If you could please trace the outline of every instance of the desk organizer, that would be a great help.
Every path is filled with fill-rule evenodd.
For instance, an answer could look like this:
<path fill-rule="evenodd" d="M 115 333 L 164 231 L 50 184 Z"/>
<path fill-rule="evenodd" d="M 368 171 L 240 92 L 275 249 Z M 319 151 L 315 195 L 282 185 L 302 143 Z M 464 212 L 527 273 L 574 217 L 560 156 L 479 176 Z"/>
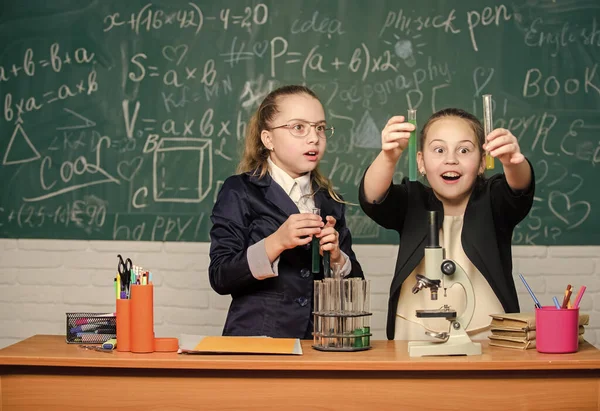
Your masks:
<path fill-rule="evenodd" d="M 370 341 L 371 334 L 370 329 L 370 318 L 372 314 L 370 310 L 370 281 L 358 278 L 342 279 L 327 278 L 322 281 L 314 281 L 314 308 L 313 317 L 314 321 L 313 348 L 322 351 L 363 351 L 371 348 Z"/>
<path fill-rule="evenodd" d="M 116 318 L 114 313 L 66 313 L 66 343 L 103 343 L 108 340 L 116 337 L 117 330 L 116 327 Z"/>
<path fill-rule="evenodd" d="M 553 306 L 545 306 L 535 310 L 536 332 L 536 350 L 541 353 L 572 353 L 578 351 L 579 333 L 579 308 L 570 308 L 558 309 Z"/>
<path fill-rule="evenodd" d="M 117 345 L 116 350 L 122 352 L 145 353 L 151 353 L 159 351 L 166 352 L 173 352 L 178 350 L 178 340 L 175 338 L 156 338 L 154 333 L 153 300 L 154 288 L 152 283 L 145 285 L 131 285 L 130 299 L 118 299 L 116 303 L 117 319 Z"/>

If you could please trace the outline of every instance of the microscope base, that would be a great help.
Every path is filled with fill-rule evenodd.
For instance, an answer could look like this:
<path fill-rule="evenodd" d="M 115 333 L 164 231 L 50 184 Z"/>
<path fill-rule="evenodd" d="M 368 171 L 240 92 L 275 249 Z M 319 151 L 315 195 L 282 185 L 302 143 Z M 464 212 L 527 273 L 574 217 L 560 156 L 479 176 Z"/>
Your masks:
<path fill-rule="evenodd" d="M 435 356 L 470 355 L 481 355 L 481 344 L 473 342 L 463 329 L 455 330 L 451 323 L 449 338 L 445 341 L 436 342 L 434 341 L 412 341 L 408 343 L 409 357 Z"/>

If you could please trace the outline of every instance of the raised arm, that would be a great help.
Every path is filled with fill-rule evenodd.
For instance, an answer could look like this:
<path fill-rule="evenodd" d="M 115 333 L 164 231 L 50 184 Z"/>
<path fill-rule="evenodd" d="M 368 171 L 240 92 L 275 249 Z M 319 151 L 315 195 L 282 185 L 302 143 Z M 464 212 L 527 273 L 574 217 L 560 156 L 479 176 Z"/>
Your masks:
<path fill-rule="evenodd" d="M 363 183 L 364 197 L 365 201 L 372 203 L 381 201 L 387 192 L 392 182 L 396 165 L 402 153 L 407 146 L 411 131 L 415 130 L 415 126 L 404 121 L 404 116 L 393 116 L 387 123 L 382 132 L 382 150 L 370 166 L 365 174 Z"/>

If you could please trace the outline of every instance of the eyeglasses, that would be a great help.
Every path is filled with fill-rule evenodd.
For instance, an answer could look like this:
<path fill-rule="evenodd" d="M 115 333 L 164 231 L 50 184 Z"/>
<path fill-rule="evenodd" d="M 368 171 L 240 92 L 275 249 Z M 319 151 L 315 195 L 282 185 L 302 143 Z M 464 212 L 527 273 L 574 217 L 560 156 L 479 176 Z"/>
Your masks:
<path fill-rule="evenodd" d="M 323 139 L 330 138 L 334 133 L 334 126 L 328 127 L 322 123 L 312 123 L 300 120 L 296 120 L 292 123 L 286 124 L 279 126 L 271 128 L 273 130 L 280 128 L 284 128 L 288 130 L 293 137 L 303 138 L 309 135 L 312 126 L 314 127 L 318 136 Z"/>

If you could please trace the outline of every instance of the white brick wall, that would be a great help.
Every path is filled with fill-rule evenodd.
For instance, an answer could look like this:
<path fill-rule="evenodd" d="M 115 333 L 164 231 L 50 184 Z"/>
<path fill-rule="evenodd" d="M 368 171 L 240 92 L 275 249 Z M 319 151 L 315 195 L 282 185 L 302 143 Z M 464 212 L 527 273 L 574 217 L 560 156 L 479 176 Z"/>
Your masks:
<path fill-rule="evenodd" d="M 113 285 L 118 253 L 128 256 L 136 263 L 152 271 L 155 285 L 155 332 L 158 337 L 177 336 L 182 333 L 217 335 L 221 333 L 230 298 L 216 294 L 209 286 L 207 271 L 209 260 L 207 243 L 181 243 L 49 240 L 24 240 L 0 239 L 0 348 L 35 334 L 65 334 L 65 312 L 109 312 L 114 310 L 114 289 Z M 600 310 L 600 247 L 542 247 L 520 246 L 514 248 L 515 273 L 523 274 L 543 304 L 550 304 L 554 295 L 561 297 L 568 282 L 577 290 L 582 284 L 588 287 L 581 305 L 582 311 L 590 313 L 590 323 L 585 332 L 586 340 L 600 347 L 600 316 L 594 313 Z M 375 339 L 385 339 L 385 327 L 388 291 L 395 264 L 397 246 L 357 245 L 355 251 L 368 278 L 372 280 L 372 328 Z M 517 276 L 516 282 L 523 311 L 533 309 L 532 301 Z"/>

